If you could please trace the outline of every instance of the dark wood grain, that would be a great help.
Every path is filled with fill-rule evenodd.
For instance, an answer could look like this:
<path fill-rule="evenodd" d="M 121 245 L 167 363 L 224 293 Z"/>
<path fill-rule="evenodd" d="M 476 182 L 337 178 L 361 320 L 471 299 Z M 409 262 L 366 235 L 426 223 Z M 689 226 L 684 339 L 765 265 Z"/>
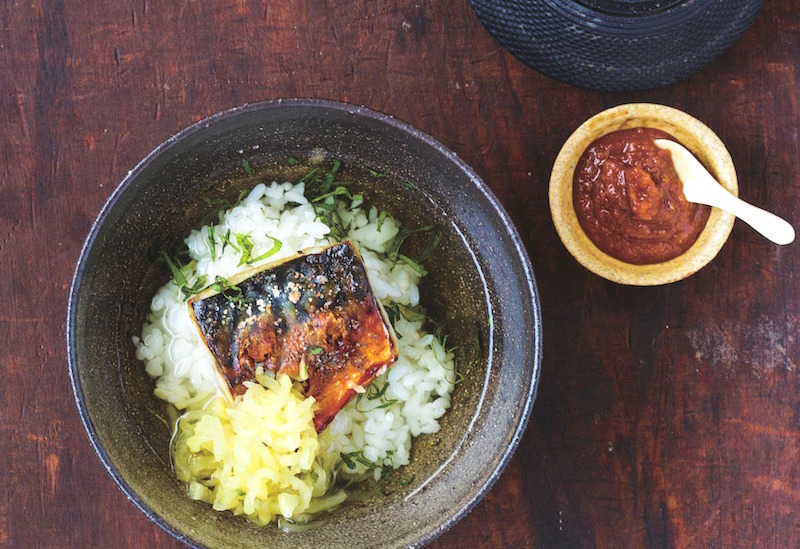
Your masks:
<path fill-rule="evenodd" d="M 387 112 L 436 137 L 476 169 L 497 195 L 518 226 L 534 264 L 544 310 L 545 352 L 539 393 L 529 427 L 509 467 L 487 497 L 463 520 L 431 545 L 437 547 L 800 547 L 800 292 L 798 244 L 776 248 L 738 221 L 726 246 L 710 265 L 683 282 L 656 288 L 628 288 L 599 279 L 579 266 L 560 243 L 548 214 L 547 187 L 550 169 L 561 144 L 582 121 L 605 107 L 629 101 L 653 101 L 678 107 L 708 123 L 728 146 L 738 169 L 742 197 L 800 224 L 800 0 L 769 0 L 754 25 L 730 51 L 700 72 L 673 86 L 638 93 L 602 93 L 578 89 L 551 80 L 522 65 L 487 34 L 463 0 L 424 2 L 405 0 L 254 2 L 42 1 L 0 3 L 0 370 L 0 546 L 179 546 L 126 500 L 93 453 L 74 405 L 67 371 L 64 340 L 67 293 L 76 260 L 93 219 L 124 174 L 165 138 L 209 114 L 246 102 L 290 96 L 340 99 Z"/>

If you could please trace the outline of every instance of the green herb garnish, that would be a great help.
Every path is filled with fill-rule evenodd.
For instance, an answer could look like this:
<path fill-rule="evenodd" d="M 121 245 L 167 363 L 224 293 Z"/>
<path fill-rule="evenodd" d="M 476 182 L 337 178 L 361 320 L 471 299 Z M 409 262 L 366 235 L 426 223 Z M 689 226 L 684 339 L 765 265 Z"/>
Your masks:
<path fill-rule="evenodd" d="M 401 227 L 394 239 L 388 253 L 389 259 L 396 262 L 400 248 L 408 237 L 415 234 L 432 230 L 435 227 L 432 225 L 428 225 L 414 229 L 409 229 L 405 227 Z"/>
<path fill-rule="evenodd" d="M 241 288 L 232 284 L 224 277 L 217 275 L 215 278 L 215 282 L 210 285 L 209 288 L 220 293 L 229 301 L 242 306 L 243 302 L 243 296 Z"/>
<path fill-rule="evenodd" d="M 196 294 L 201 292 L 206 286 L 206 276 L 202 276 L 197 279 L 194 285 L 190 286 L 188 284 L 183 286 L 180 288 L 185 300 L 187 300 L 192 296 Z"/>
<path fill-rule="evenodd" d="M 381 490 L 375 481 L 369 479 L 369 483 L 375 493 L 380 496 L 386 496 L 386 493 Z"/>
<path fill-rule="evenodd" d="M 223 245 L 221 252 L 221 254 L 224 253 L 225 247 L 229 245 L 237 252 L 242 251 L 232 242 L 230 238 L 232 230 L 228 229 L 225 235 L 221 237 Z"/>
<path fill-rule="evenodd" d="M 442 232 L 436 232 L 431 238 L 422 253 L 417 260 L 418 262 L 422 262 L 428 259 L 432 254 L 435 249 L 439 244 L 441 240 L 442 236 Z"/>
<path fill-rule="evenodd" d="M 384 402 L 376 406 L 371 407 L 367 409 L 362 409 L 360 405 L 365 393 L 360 393 L 356 398 L 356 402 L 355 406 L 356 410 L 363 413 L 368 411 L 384 409 L 398 402 L 398 399 L 391 399 Z"/>
<path fill-rule="evenodd" d="M 251 264 L 271 256 L 278 252 L 282 247 L 282 242 L 273 238 L 273 246 L 266 252 L 256 257 L 252 257 L 254 242 L 249 234 L 233 233 L 239 247 L 237 251 L 241 250 L 242 254 L 240 259 L 239 266 L 247 264 Z"/>
<path fill-rule="evenodd" d="M 242 255 L 238 265 L 239 266 L 249 263 L 250 258 L 254 244 L 251 237 L 247 235 L 239 233 L 234 233 L 234 236 L 242 252 Z"/>
<path fill-rule="evenodd" d="M 343 182 L 336 180 L 337 173 L 341 166 L 341 161 L 336 160 L 330 170 L 322 176 L 319 167 L 315 168 L 301 178 L 299 182 L 306 183 L 306 196 L 315 208 L 316 219 L 327 225 L 330 229 L 329 238 L 339 241 L 346 239 L 351 227 L 351 223 L 345 223 L 341 216 L 338 208 L 341 204 L 336 197 L 347 197 L 351 202 L 351 206 L 363 201 L 363 194 L 351 194 Z"/>
<path fill-rule="evenodd" d="M 243 159 L 242 164 L 243 167 L 247 175 L 252 175 L 253 173 L 252 169 L 247 159 Z"/>
<path fill-rule="evenodd" d="M 327 192 L 333 184 L 335 179 L 336 174 L 341 166 L 341 162 L 338 160 L 336 160 L 332 168 L 326 176 L 323 186 L 323 192 Z"/>
<path fill-rule="evenodd" d="M 426 276 L 428 273 L 420 264 L 413 260 L 403 254 L 397 254 L 397 259 L 402 261 L 408 265 L 422 277 Z"/>
<path fill-rule="evenodd" d="M 385 210 L 381 210 L 377 219 L 377 228 L 378 232 L 381 232 L 382 226 L 386 219 L 388 214 Z"/>
<path fill-rule="evenodd" d="M 162 257 L 165 262 L 172 273 L 173 281 L 178 287 L 182 287 L 188 284 L 187 280 L 181 271 L 172 260 L 166 252 L 162 251 Z"/>
<path fill-rule="evenodd" d="M 341 186 L 337 186 L 334 190 L 321 195 L 316 197 L 312 199 L 312 203 L 321 202 L 329 198 L 344 195 L 349 196 L 347 197 L 354 201 L 354 197 L 350 195 L 349 190 L 345 187 Z"/>
<path fill-rule="evenodd" d="M 266 252 L 250 260 L 250 263 L 254 263 L 260 261 L 269 257 L 277 253 L 282 247 L 282 243 L 279 239 L 272 238 L 273 244 L 271 248 Z"/>
<path fill-rule="evenodd" d="M 395 325 L 398 319 L 402 317 L 411 322 L 416 322 L 428 320 L 433 322 L 427 314 L 424 308 L 419 305 L 406 305 L 391 301 L 390 301 L 383 304 L 392 325 Z"/>
<path fill-rule="evenodd" d="M 287 162 L 290 166 L 292 166 L 300 164 L 300 161 L 296 158 L 292 156 L 291 158 L 290 156 Z"/>
<path fill-rule="evenodd" d="M 212 261 L 216 259 L 216 251 L 215 253 L 216 248 L 214 232 L 214 224 L 212 223 L 207 226 L 207 234 Z"/>
<path fill-rule="evenodd" d="M 383 385 L 381 386 L 374 382 L 367 387 L 365 392 L 358 395 L 356 399 L 356 409 L 361 412 L 363 412 L 386 408 L 399 401 L 396 399 L 389 399 L 377 406 L 372 407 L 367 410 L 362 409 L 359 407 L 362 399 L 364 397 L 371 401 L 377 400 L 384 397 L 389 386 L 389 382 L 385 381 Z"/>
<path fill-rule="evenodd" d="M 298 183 L 304 183 L 310 180 L 320 169 L 319 167 L 315 167 L 308 173 L 298 180 Z"/>
<path fill-rule="evenodd" d="M 360 404 L 364 393 L 358 395 L 356 399 L 356 403 L 355 407 L 357 411 L 362 412 L 362 413 L 374 410 L 378 410 L 387 408 L 399 401 L 396 399 L 392 399 L 382 403 L 376 406 L 371 407 L 367 409 L 361 409 Z"/>
<path fill-rule="evenodd" d="M 210 209 L 201 221 L 204 226 L 209 219 L 219 219 L 220 214 L 225 211 L 233 208 L 239 205 L 244 198 L 249 194 L 250 190 L 246 189 L 240 190 L 240 192 L 236 200 L 232 202 L 226 199 L 216 198 L 212 199 L 207 197 L 203 197 L 203 200 Z"/>
<path fill-rule="evenodd" d="M 376 383 L 373 383 L 368 386 L 365 393 L 366 397 L 371 400 L 377 399 L 383 396 L 386 392 L 389 386 L 389 382 L 387 380 L 383 386 L 379 388 Z"/>
<path fill-rule="evenodd" d="M 347 466 L 348 469 L 355 470 L 357 466 L 356 463 L 360 463 L 366 467 L 371 468 L 378 468 L 382 466 L 369 460 L 363 456 L 363 450 L 353 452 L 347 453 L 340 453 L 340 460 L 335 467 L 337 470 L 343 464 Z"/>
<path fill-rule="evenodd" d="M 318 355 L 323 351 L 322 347 L 311 347 L 310 346 L 309 351 L 312 355 Z"/>
<path fill-rule="evenodd" d="M 172 281 L 180 290 L 185 300 L 201 291 L 205 286 L 206 277 L 202 276 L 197 279 L 193 285 L 189 286 L 189 281 L 184 273 L 184 269 L 191 271 L 195 263 L 194 259 L 185 266 L 181 265 L 177 260 L 173 260 L 165 251 L 161 251 L 161 258 L 167 265 L 172 275 Z"/>

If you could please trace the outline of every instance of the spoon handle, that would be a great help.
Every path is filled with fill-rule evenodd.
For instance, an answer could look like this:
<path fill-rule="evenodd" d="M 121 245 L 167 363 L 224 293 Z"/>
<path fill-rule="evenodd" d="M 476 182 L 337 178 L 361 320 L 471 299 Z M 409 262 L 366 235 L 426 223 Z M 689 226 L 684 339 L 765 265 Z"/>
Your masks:
<path fill-rule="evenodd" d="M 671 140 L 656 139 L 655 146 L 670 151 L 674 167 L 683 185 L 683 192 L 686 199 L 691 202 L 703 204 L 722 209 L 731 213 L 745 222 L 758 232 L 776 244 L 785 245 L 795 241 L 795 231 L 789 223 L 776 215 L 741 200 L 718 183 L 714 178 L 690 152 L 681 145 Z"/>
<path fill-rule="evenodd" d="M 733 195 L 720 187 L 721 192 L 712 194 L 704 203 L 728 211 L 749 225 L 758 232 L 776 244 L 785 245 L 795 241 L 795 230 L 788 222 L 776 215 L 746 202 Z"/>

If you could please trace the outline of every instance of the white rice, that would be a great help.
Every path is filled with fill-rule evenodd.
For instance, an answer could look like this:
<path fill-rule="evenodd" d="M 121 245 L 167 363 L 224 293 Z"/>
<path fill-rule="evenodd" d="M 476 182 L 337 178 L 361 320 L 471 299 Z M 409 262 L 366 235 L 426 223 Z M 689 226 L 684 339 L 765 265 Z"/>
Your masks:
<path fill-rule="evenodd" d="M 440 428 L 439 419 L 449 407 L 455 378 L 453 355 L 445 351 L 437 338 L 423 330 L 422 323 L 399 318 L 394 326 L 399 342 L 399 360 L 374 382 L 380 388 L 388 381 L 389 386 L 380 398 L 354 400 L 340 412 L 320 436 L 321 451 L 335 456 L 357 452 L 366 460 L 378 465 L 374 473 L 377 480 L 383 467 L 397 468 L 408 463 L 412 438 L 420 434 L 437 432 Z M 252 256 L 257 257 L 271 249 L 275 238 L 282 243 L 281 249 L 260 263 L 276 261 L 309 247 L 329 244 L 329 227 L 316 219 L 314 209 L 304 196 L 304 184 L 274 183 L 257 185 L 239 205 L 223 213 L 213 227 L 216 257 L 212 257 L 206 226 L 192 232 L 186 240 L 190 256 L 196 263 L 196 276 L 188 281 L 191 286 L 201 275 L 211 282 L 217 275 L 227 278 L 244 268 L 238 264 L 242 254 L 229 245 L 223 248 L 223 237 L 229 232 L 249 235 L 254 244 Z M 217 390 L 213 359 L 193 324 L 185 301 L 178 287 L 170 281 L 158 291 L 151 301 L 151 311 L 139 337 L 133 337 L 137 357 L 144 362 L 147 373 L 156 380 L 155 395 L 182 410 L 194 402 L 203 401 Z M 345 223 L 351 222 L 349 237 L 360 251 L 375 295 L 385 304 L 392 302 L 412 306 L 419 303 L 419 274 L 407 265 L 386 260 L 386 253 L 399 229 L 398 224 L 388 216 L 381 222 L 376 208 L 365 211 L 359 201 L 353 201 L 348 209 L 341 203 L 338 211 Z M 370 468 L 359 461 L 354 461 L 356 469 L 343 468 L 345 473 L 362 474 Z"/>

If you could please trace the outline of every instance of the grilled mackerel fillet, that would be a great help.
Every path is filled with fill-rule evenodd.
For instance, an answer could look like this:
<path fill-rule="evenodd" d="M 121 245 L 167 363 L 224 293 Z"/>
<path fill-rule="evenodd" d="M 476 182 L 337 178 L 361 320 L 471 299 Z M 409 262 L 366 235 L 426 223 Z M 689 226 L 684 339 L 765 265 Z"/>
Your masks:
<path fill-rule="evenodd" d="M 206 290 L 189 300 L 190 313 L 215 360 L 222 387 L 232 398 L 245 392 L 244 382 L 253 380 L 258 366 L 275 373 L 284 373 L 303 382 L 306 396 L 315 397 L 317 404 L 314 420 L 316 431 L 321 432 L 341 409 L 397 359 L 397 343 L 392 329 L 380 304 L 374 296 L 359 254 L 349 241 L 322 248 L 316 248 L 283 261 L 249 271 L 229 280 L 242 291 L 235 299 L 216 291 Z"/>

